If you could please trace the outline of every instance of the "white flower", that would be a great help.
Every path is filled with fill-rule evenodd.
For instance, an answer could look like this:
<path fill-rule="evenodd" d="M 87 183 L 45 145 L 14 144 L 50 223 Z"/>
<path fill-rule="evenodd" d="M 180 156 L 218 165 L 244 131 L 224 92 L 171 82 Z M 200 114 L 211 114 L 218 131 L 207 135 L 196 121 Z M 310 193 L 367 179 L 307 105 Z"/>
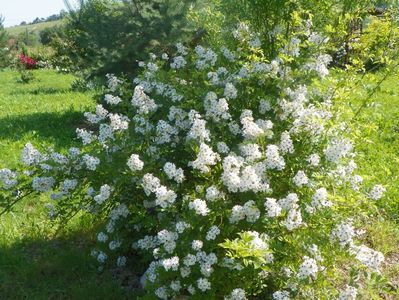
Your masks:
<path fill-rule="evenodd" d="M 262 114 L 264 114 L 272 109 L 272 107 L 269 101 L 264 99 L 261 99 L 259 103 L 259 112 Z"/>
<path fill-rule="evenodd" d="M 318 208 L 329 207 L 333 204 L 331 202 L 327 200 L 328 194 L 327 190 L 324 188 L 320 188 L 315 191 L 315 193 L 312 198 L 312 202 L 311 203 L 314 208 Z"/>
<path fill-rule="evenodd" d="M 341 139 L 343 140 L 336 140 L 331 143 L 327 148 L 325 151 L 325 154 L 328 161 L 336 163 L 342 158 L 347 156 L 352 150 L 353 146 L 351 142 L 347 140 Z"/>
<path fill-rule="evenodd" d="M 180 291 L 182 287 L 180 282 L 179 280 L 175 280 L 171 282 L 170 287 L 173 291 L 178 292 Z"/>
<path fill-rule="evenodd" d="M 282 133 L 280 143 L 280 149 L 283 154 L 288 153 L 292 154 L 293 152 L 294 154 L 294 146 L 289 133 L 286 131 Z"/>
<path fill-rule="evenodd" d="M 127 164 L 129 168 L 133 171 L 139 171 L 143 169 L 144 163 L 144 162 L 140 160 L 139 155 L 135 154 L 132 154 L 128 160 Z"/>
<path fill-rule="evenodd" d="M 45 157 L 36 149 L 35 149 L 31 143 L 27 143 L 24 147 L 22 152 L 21 159 L 24 164 L 29 166 L 37 164 L 43 161 Z"/>
<path fill-rule="evenodd" d="M 104 97 L 104 99 L 108 104 L 112 105 L 116 105 L 120 103 L 121 101 L 122 103 L 122 99 L 121 99 L 117 96 L 109 95 L 111 94 L 107 94 Z"/>
<path fill-rule="evenodd" d="M 342 222 L 335 227 L 331 234 L 331 238 L 333 241 L 336 240 L 338 241 L 341 247 L 343 247 L 347 245 L 351 246 L 353 243 L 353 237 L 356 235 L 355 230 L 350 221 L 348 222 Z"/>
<path fill-rule="evenodd" d="M 302 216 L 300 210 L 298 210 L 294 208 L 293 208 L 289 210 L 285 223 L 286 228 L 290 231 L 291 231 L 299 227 L 302 223 Z"/>
<path fill-rule="evenodd" d="M 373 200 L 377 200 L 381 199 L 386 191 L 386 189 L 381 185 L 375 185 L 371 190 L 369 193 L 369 197 Z"/>
<path fill-rule="evenodd" d="M 112 241 L 109 244 L 109 248 L 110 250 L 114 250 L 120 247 L 122 243 L 121 241 L 114 241 L 116 240 Z"/>
<path fill-rule="evenodd" d="M 99 251 L 97 256 L 97 260 L 99 263 L 103 263 L 107 260 L 107 256 L 104 252 L 100 251 Z"/>
<path fill-rule="evenodd" d="M 165 208 L 173 204 L 175 201 L 177 197 L 176 193 L 174 191 L 170 190 L 169 190 L 164 186 L 159 186 L 155 191 L 156 198 L 155 203 L 163 208 Z"/>
<path fill-rule="evenodd" d="M 282 156 L 280 156 L 279 151 L 279 147 L 275 145 L 268 145 L 266 149 L 266 165 L 268 169 L 274 169 L 281 170 L 285 168 L 285 162 Z"/>
<path fill-rule="evenodd" d="M 297 276 L 300 279 L 304 279 L 310 277 L 315 278 L 318 271 L 318 268 L 317 263 L 315 259 L 304 256 L 304 260 L 302 264 L 300 266 Z"/>
<path fill-rule="evenodd" d="M 50 190 L 51 190 L 55 183 L 55 179 L 52 177 L 34 177 L 32 181 L 32 187 L 35 191 L 44 193 Z"/>
<path fill-rule="evenodd" d="M 226 154 L 230 151 L 230 149 L 227 145 L 226 143 L 222 142 L 218 142 L 217 146 L 217 150 L 219 153 Z"/>
<path fill-rule="evenodd" d="M 198 289 L 199 289 L 203 292 L 204 292 L 211 289 L 211 283 L 205 278 L 201 278 L 197 280 L 197 285 Z"/>
<path fill-rule="evenodd" d="M 237 96 L 237 90 L 233 84 L 229 82 L 230 83 L 226 83 L 226 84 L 224 92 L 224 97 L 226 97 L 228 99 L 235 99 Z"/>
<path fill-rule="evenodd" d="M 184 178 L 184 173 L 183 169 L 179 168 L 177 169 L 175 165 L 175 164 L 169 162 L 165 163 L 163 170 L 169 179 L 173 179 L 178 183 L 179 183 L 183 182 Z"/>
<path fill-rule="evenodd" d="M 296 175 L 294 176 L 293 181 L 296 186 L 301 187 L 308 184 L 309 182 L 309 180 L 305 173 L 302 171 L 298 171 Z"/>
<path fill-rule="evenodd" d="M 122 81 L 117 78 L 114 74 L 106 74 L 108 87 L 112 92 L 115 92 Z"/>
<path fill-rule="evenodd" d="M 196 251 L 200 251 L 201 250 L 203 246 L 203 242 L 200 240 L 193 240 L 192 245 L 192 249 Z"/>
<path fill-rule="evenodd" d="M 155 294 L 158 298 L 166 300 L 167 298 L 168 300 L 168 295 L 166 287 L 160 287 L 155 290 Z"/>
<path fill-rule="evenodd" d="M 351 286 L 347 285 L 345 289 L 341 291 L 339 295 L 338 300 L 356 300 L 357 294 L 358 293 L 356 288 Z"/>
<path fill-rule="evenodd" d="M 320 161 L 320 156 L 317 154 L 311 154 L 307 159 L 307 161 L 310 165 L 314 167 L 319 165 Z"/>
<path fill-rule="evenodd" d="M 0 188 L 2 187 L 5 189 L 9 189 L 15 186 L 18 182 L 16 178 L 17 178 L 17 174 L 14 172 L 8 169 L 0 169 Z"/>
<path fill-rule="evenodd" d="M 380 252 L 374 250 L 364 245 L 358 246 L 351 245 L 350 252 L 355 255 L 356 259 L 357 259 L 363 264 L 372 270 L 378 273 L 379 273 L 380 266 L 381 264 L 384 260 L 384 255 Z"/>
<path fill-rule="evenodd" d="M 136 107 L 139 114 L 147 114 L 151 112 L 156 111 L 158 107 L 156 103 L 150 97 L 145 94 L 143 86 L 137 85 L 134 90 L 134 93 L 131 102 L 134 107 Z"/>
<path fill-rule="evenodd" d="M 100 242 L 106 242 L 108 239 L 108 237 L 105 233 L 101 232 L 97 235 L 97 240 Z"/>
<path fill-rule="evenodd" d="M 207 173 L 211 170 L 210 166 L 216 165 L 216 163 L 220 160 L 220 156 L 217 153 L 213 152 L 211 148 L 207 145 L 201 142 L 199 152 L 196 160 L 189 163 L 189 166 L 191 166 L 195 169 L 197 169 L 203 173 Z"/>
<path fill-rule="evenodd" d="M 183 56 L 176 56 L 178 57 L 174 57 L 172 63 L 170 65 L 172 69 L 180 69 L 184 67 L 187 63 Z"/>
<path fill-rule="evenodd" d="M 120 267 L 124 267 L 126 264 L 127 258 L 124 256 L 119 256 L 117 259 L 117 266 Z"/>
<path fill-rule="evenodd" d="M 208 141 L 210 141 L 210 132 L 206 127 L 206 121 L 202 119 L 201 119 L 199 115 L 196 115 L 192 122 L 192 125 L 190 130 L 187 135 L 187 139 L 192 139 L 197 140 L 201 142 Z"/>
<path fill-rule="evenodd" d="M 84 145 L 90 144 L 95 138 L 95 136 L 90 132 L 84 129 L 79 129 L 79 127 L 76 131 L 78 138 L 82 139 L 82 141 Z"/>
<path fill-rule="evenodd" d="M 241 220 L 245 219 L 245 211 L 243 207 L 238 205 L 235 205 L 232 209 L 232 211 L 229 219 L 230 221 L 230 223 L 236 223 Z"/>
<path fill-rule="evenodd" d="M 265 207 L 267 212 L 267 216 L 273 218 L 271 217 L 276 217 L 280 216 L 282 208 L 281 207 L 277 202 L 276 199 L 270 198 L 266 198 L 265 205 Z"/>
<path fill-rule="evenodd" d="M 211 227 L 208 231 L 206 235 L 206 240 L 215 240 L 216 238 L 220 233 L 220 229 L 215 225 Z"/>
<path fill-rule="evenodd" d="M 291 300 L 290 295 L 288 291 L 277 291 L 273 293 L 273 299 L 276 300 Z"/>
<path fill-rule="evenodd" d="M 246 297 L 245 290 L 244 290 L 240 288 L 235 288 L 228 297 L 225 297 L 225 300 L 243 300 L 247 299 Z"/>
<path fill-rule="evenodd" d="M 105 202 L 110 197 L 112 188 L 109 185 L 105 184 L 106 185 L 102 185 L 100 189 L 100 194 L 99 194 L 94 197 L 94 201 L 96 201 L 99 205 Z"/>
<path fill-rule="evenodd" d="M 223 193 L 219 191 L 217 187 L 215 186 L 211 186 L 206 189 L 206 194 L 205 196 L 206 200 L 210 201 L 214 201 L 223 197 Z"/>
<path fill-rule="evenodd" d="M 98 158 L 91 156 L 87 154 L 86 153 L 83 157 L 83 161 L 88 169 L 94 171 L 95 171 L 97 167 L 100 163 L 100 160 Z"/>
<path fill-rule="evenodd" d="M 189 203 L 189 209 L 194 210 L 196 214 L 204 216 L 208 215 L 208 214 L 210 211 L 208 207 L 207 206 L 206 201 L 199 199 L 195 199 L 195 200 Z"/>
<path fill-rule="evenodd" d="M 177 271 L 179 266 L 179 257 L 175 256 L 174 257 L 162 260 L 162 265 L 166 271 L 173 270 L 173 271 Z"/>

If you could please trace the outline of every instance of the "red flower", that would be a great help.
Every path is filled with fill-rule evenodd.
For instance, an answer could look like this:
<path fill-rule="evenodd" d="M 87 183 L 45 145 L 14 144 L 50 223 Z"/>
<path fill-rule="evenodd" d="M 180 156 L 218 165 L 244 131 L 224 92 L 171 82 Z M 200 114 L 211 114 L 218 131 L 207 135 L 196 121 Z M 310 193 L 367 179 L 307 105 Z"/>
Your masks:
<path fill-rule="evenodd" d="M 24 65 L 26 69 L 33 69 L 37 66 L 37 62 L 32 58 L 23 54 L 20 54 L 19 59 L 20 63 Z"/>

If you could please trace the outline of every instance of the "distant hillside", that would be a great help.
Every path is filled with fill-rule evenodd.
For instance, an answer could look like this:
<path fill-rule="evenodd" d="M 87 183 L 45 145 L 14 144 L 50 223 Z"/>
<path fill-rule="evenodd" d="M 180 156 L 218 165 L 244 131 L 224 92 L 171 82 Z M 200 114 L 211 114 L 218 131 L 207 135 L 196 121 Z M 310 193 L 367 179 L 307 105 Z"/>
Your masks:
<path fill-rule="evenodd" d="M 6 28 L 7 32 L 12 36 L 16 36 L 20 34 L 20 33 L 24 33 L 27 29 L 29 33 L 37 34 L 38 35 L 42 30 L 46 28 L 51 27 L 58 25 L 61 25 L 63 22 L 63 20 L 55 20 L 57 21 L 44 22 L 35 24 L 25 25 L 20 25 Z"/>

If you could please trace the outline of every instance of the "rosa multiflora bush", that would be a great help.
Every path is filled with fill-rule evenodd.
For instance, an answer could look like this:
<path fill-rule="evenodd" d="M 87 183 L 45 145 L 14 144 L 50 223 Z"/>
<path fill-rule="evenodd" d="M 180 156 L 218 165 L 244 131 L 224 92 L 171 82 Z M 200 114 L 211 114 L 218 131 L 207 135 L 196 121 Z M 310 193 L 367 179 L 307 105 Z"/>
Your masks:
<path fill-rule="evenodd" d="M 193 299 L 244 299 L 251 296 L 278 299 L 303 298 L 356 299 L 357 283 L 353 277 L 337 279 L 336 270 L 340 259 L 356 257 L 350 261 L 354 268 L 378 273 L 384 255 L 356 241 L 356 215 L 339 193 L 350 186 L 354 199 L 366 196 L 368 201 L 379 200 L 385 191 L 380 184 L 369 190 L 362 185 L 362 177 L 356 174 L 353 146 L 341 126 L 336 126 L 331 93 L 315 88 L 312 83 L 327 76 L 330 57 L 322 53 L 324 38 L 311 30 L 310 22 L 306 23 L 281 45 L 280 55 L 269 62 L 262 55 L 261 38 L 244 24 L 240 24 L 223 46 L 213 49 L 199 45 L 190 49 L 181 44 L 176 45 L 176 53 L 164 53 L 159 58 L 152 54 L 149 62 L 140 62 L 143 74 L 134 80 L 134 90 L 129 97 L 120 80 L 112 75 L 108 76 L 108 92 L 94 113 L 84 113 L 89 125 L 76 131 L 83 144 L 81 148 L 72 148 L 65 154 L 49 151 L 42 153 L 29 144 L 23 149 L 22 160 L 26 167 L 24 173 L 3 169 L 0 174 L 3 189 L 19 195 L 31 190 L 44 193 L 51 192 L 51 202 L 47 205 L 52 218 L 68 219 L 80 209 L 107 219 L 106 225 L 98 235 L 98 247 L 91 252 L 100 264 L 126 265 L 133 250 L 147 267 L 141 282 L 151 295 L 164 299 L 187 294 Z"/>

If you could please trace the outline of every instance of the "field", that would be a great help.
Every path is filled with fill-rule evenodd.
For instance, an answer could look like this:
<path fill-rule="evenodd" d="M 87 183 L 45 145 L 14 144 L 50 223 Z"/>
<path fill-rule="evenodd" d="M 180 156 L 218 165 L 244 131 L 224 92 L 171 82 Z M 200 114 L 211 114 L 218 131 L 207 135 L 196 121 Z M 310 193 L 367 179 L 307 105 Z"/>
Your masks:
<path fill-rule="evenodd" d="M 7 28 L 6 27 L 7 32 L 11 35 L 15 35 L 16 36 L 27 31 L 35 34 L 39 34 L 39 32 L 46 28 L 51 27 L 58 26 L 56 25 L 61 25 L 63 21 L 61 20 L 55 20 L 57 21 L 53 21 L 40 23 L 28 25 L 20 25 Z"/>
<path fill-rule="evenodd" d="M 48 220 L 43 206 L 45 199 L 31 198 L 15 207 L 13 212 L 0 217 L 0 299 L 120 299 L 124 297 L 124 292 L 112 278 L 110 273 L 99 274 L 90 257 L 90 251 L 95 239 L 93 235 L 93 227 L 88 219 L 81 219 L 74 221 L 64 230 L 56 235 Z M 29 141 L 36 145 L 51 146 L 60 151 L 77 144 L 75 137 L 75 128 L 82 120 L 82 112 L 94 106 L 93 93 L 80 93 L 70 91 L 70 84 L 74 80 L 73 76 L 60 74 L 48 70 L 35 72 L 36 80 L 29 84 L 16 83 L 18 73 L 12 71 L 0 72 L 0 167 L 17 165 L 20 151 L 25 143 Z"/>
<path fill-rule="evenodd" d="M 121 287 L 121 281 L 132 280 L 128 275 L 120 274 L 116 277 L 112 270 L 99 274 L 89 254 L 95 242 L 94 229 L 88 217 L 75 219 L 66 229 L 55 234 L 43 208 L 46 198 L 30 198 L 17 206 L 13 212 L 0 218 L 0 290 L 2 299 L 122 299 L 128 296 L 128 292 Z M 30 142 L 43 148 L 51 146 L 61 151 L 79 143 L 75 140 L 75 129 L 82 121 L 82 112 L 94 108 L 93 92 L 80 93 L 71 91 L 69 86 L 74 79 L 71 75 L 58 74 L 52 70 L 34 71 L 37 80 L 29 84 L 16 83 L 18 72 L 8 71 L 0 72 L 0 168 L 14 166 L 18 163 L 20 151 L 25 143 Z M 399 283 L 399 205 L 398 201 L 399 195 L 399 89 L 396 74 L 388 79 L 353 124 L 360 172 L 367 180 L 379 182 L 387 187 L 387 196 L 378 204 L 379 208 L 371 217 L 376 222 L 367 228 L 363 238 L 370 245 L 383 253 L 386 257 L 384 273 L 390 282 L 375 281 L 375 285 L 384 285 L 385 294 L 375 294 L 372 287 L 366 291 L 367 299 L 397 299 Z M 351 103 L 355 108 L 361 103 Z"/>

